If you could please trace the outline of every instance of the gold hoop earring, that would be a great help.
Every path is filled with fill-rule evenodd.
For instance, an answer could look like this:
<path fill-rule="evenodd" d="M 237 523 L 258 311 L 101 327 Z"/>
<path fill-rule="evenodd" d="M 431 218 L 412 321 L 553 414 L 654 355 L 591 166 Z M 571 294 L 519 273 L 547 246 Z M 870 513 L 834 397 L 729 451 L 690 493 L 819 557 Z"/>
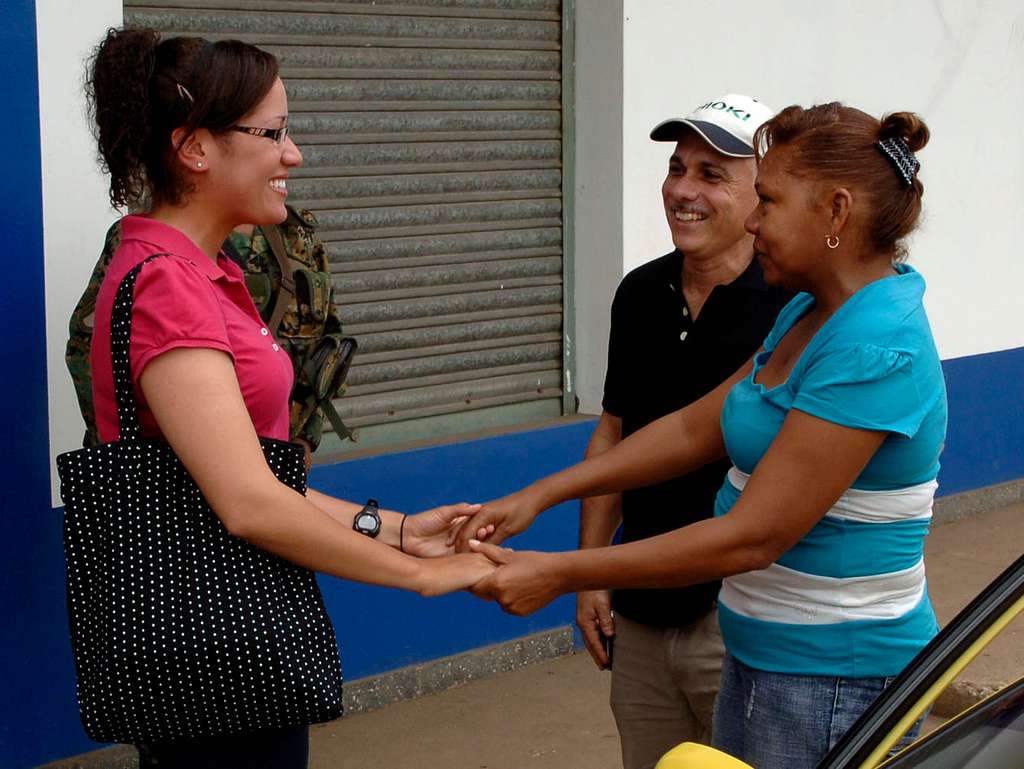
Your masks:
<path fill-rule="evenodd" d="M 837 235 L 832 235 L 826 238 L 826 246 L 830 249 L 834 249 L 838 248 L 839 244 L 839 239 Z"/>

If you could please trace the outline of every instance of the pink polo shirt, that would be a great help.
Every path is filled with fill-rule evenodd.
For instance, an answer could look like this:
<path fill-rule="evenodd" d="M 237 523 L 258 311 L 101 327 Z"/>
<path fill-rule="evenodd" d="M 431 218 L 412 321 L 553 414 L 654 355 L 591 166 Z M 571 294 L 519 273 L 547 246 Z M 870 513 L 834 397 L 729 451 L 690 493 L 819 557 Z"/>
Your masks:
<path fill-rule="evenodd" d="M 118 424 L 110 344 L 110 328 L 114 297 L 121 280 L 133 267 L 155 253 L 169 252 L 143 267 L 135 285 L 130 352 L 131 367 L 143 436 L 161 437 L 160 430 L 137 384 L 147 364 L 159 355 L 175 348 L 213 348 L 230 354 L 245 404 L 258 435 L 287 441 L 289 434 L 289 398 L 293 382 L 293 371 L 289 356 L 279 347 L 258 314 L 246 288 L 241 270 L 221 253 L 216 264 L 179 230 L 144 216 L 127 216 L 121 221 L 122 237 L 97 296 L 91 357 L 94 402 L 98 432 L 101 443 L 118 439 Z"/>

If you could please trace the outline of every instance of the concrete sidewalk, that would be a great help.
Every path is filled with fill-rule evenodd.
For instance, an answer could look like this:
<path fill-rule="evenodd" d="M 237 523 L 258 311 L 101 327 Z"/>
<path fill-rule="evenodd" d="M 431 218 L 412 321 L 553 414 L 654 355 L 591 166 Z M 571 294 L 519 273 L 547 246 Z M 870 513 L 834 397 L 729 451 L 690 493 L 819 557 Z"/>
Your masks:
<path fill-rule="evenodd" d="M 608 705 L 610 674 L 598 671 L 584 651 L 453 688 L 443 692 L 393 704 L 371 712 L 357 714 L 312 729 L 310 769 L 621 769 L 617 733 Z M 1024 552 L 1024 504 L 1015 504 L 934 526 L 927 543 L 926 560 L 930 593 L 941 623 L 947 622 L 987 584 Z M 972 664 L 935 707 L 938 715 L 947 715 L 995 686 L 1024 675 L 1024 618 L 1020 618 Z M 127 769 L 135 765 L 133 748 L 118 747 L 48 765 L 52 769 Z"/>
<path fill-rule="evenodd" d="M 311 769 L 355 769 L 413 767 L 420 769 L 615 769 L 621 768 L 616 729 L 607 704 L 610 676 L 597 670 L 585 651 L 437 694 L 347 718 L 312 730 Z M 930 592 L 941 624 L 945 624 L 996 576 L 1024 552 L 1024 504 L 1018 504 L 935 526 L 927 541 L 926 561 Z M 951 708 L 1024 674 L 1024 618 L 1020 618 L 970 666 L 935 708 L 939 715 L 951 715 Z"/>

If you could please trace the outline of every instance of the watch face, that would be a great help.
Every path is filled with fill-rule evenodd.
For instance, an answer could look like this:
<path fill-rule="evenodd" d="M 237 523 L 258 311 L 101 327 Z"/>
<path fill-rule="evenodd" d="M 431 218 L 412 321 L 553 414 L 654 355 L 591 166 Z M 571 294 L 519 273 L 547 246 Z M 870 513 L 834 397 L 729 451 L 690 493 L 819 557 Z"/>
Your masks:
<path fill-rule="evenodd" d="M 381 524 L 379 513 L 363 510 L 354 518 L 354 528 L 359 532 L 367 535 L 374 538 L 379 532 Z"/>

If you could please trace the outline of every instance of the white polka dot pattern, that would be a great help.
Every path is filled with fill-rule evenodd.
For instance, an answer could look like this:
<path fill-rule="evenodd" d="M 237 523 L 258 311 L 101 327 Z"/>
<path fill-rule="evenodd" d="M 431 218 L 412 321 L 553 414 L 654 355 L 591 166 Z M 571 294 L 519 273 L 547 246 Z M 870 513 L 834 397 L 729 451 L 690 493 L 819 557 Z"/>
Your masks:
<path fill-rule="evenodd" d="M 81 717 L 88 736 L 102 742 L 163 742 L 201 736 L 234 734 L 320 722 L 342 714 L 342 683 L 337 643 L 314 574 L 229 534 L 167 443 L 141 439 L 129 367 L 131 308 L 139 265 L 121 282 L 115 303 L 111 339 L 120 424 L 120 440 L 63 454 L 57 458 L 63 502 L 68 607 Z M 279 480 L 302 493 L 306 479 L 301 446 L 271 439 L 260 439 L 268 463 Z"/>

